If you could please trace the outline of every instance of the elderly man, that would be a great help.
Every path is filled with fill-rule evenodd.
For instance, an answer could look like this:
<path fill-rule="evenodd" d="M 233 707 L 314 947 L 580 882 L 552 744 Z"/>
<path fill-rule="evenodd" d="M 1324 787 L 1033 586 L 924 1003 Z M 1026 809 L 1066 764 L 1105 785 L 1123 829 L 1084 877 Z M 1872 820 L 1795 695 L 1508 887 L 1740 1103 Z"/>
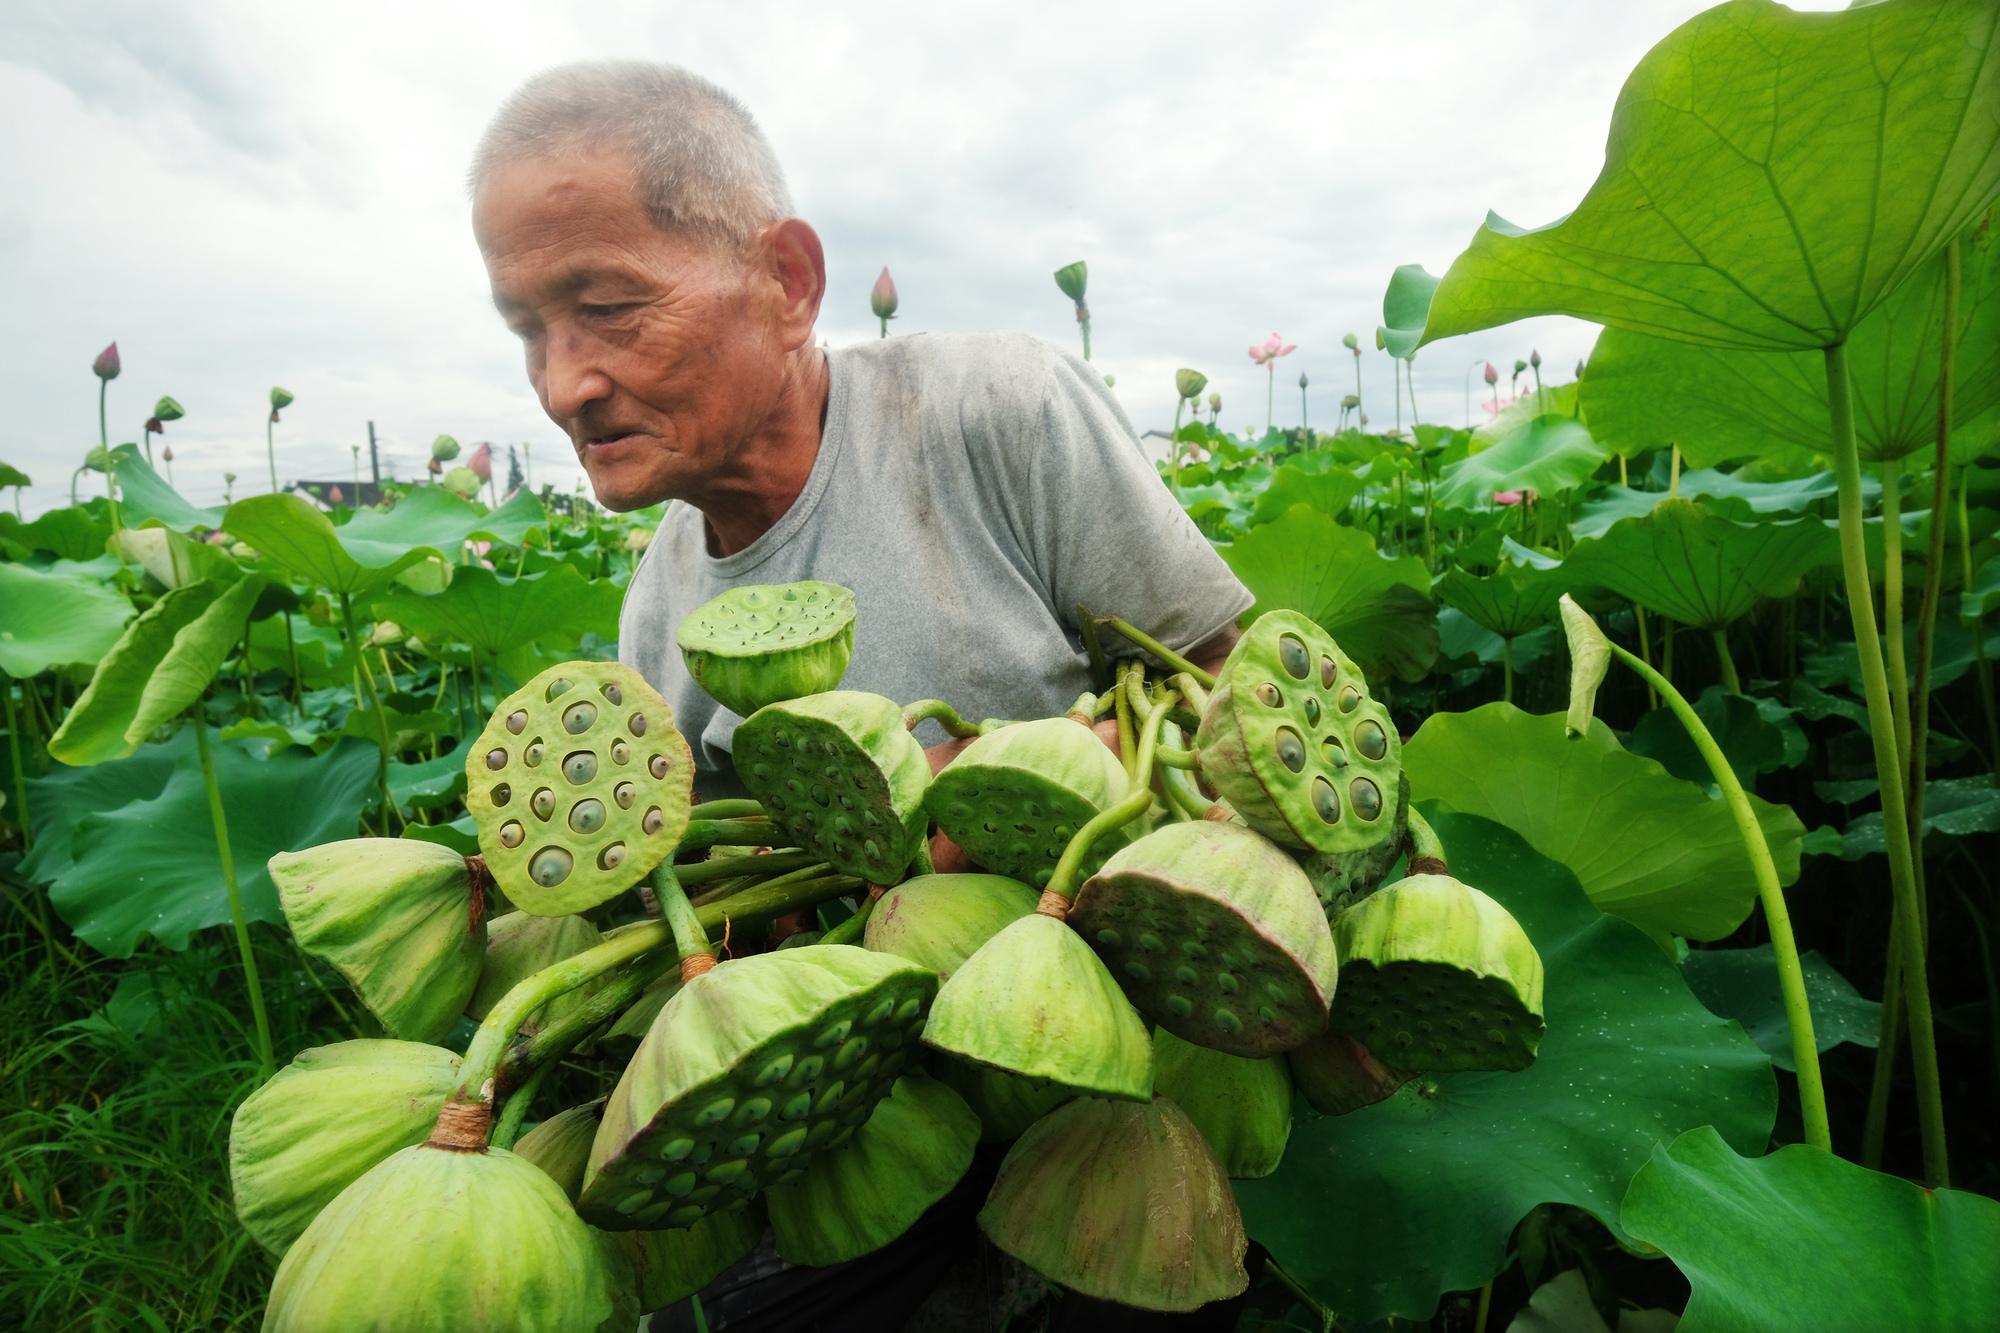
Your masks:
<path fill-rule="evenodd" d="M 726 92 L 674 66 L 608 61 L 565 66 L 533 78 L 504 105 L 481 140 L 473 169 L 474 225 L 500 313 L 524 343 L 529 376 L 548 415 L 567 432 L 600 502 L 617 512 L 670 501 L 664 520 L 631 582 L 621 620 L 621 656 L 661 689 L 693 746 L 705 797 L 739 792 L 728 753 L 737 718 L 701 693 L 681 663 L 674 634 L 683 616 L 728 587 L 821 578 L 853 589 L 857 600 L 856 651 L 843 685 L 900 701 L 941 696 L 969 717 L 1029 718 L 1056 714 L 1090 685 L 1074 608 L 1122 614 L 1207 666 L 1225 656 L 1250 597 L 1181 510 L 1139 450 L 1131 425 L 1101 379 L 1076 357 L 1023 334 L 924 334 L 823 351 L 813 334 L 827 279 L 820 238 L 793 210 L 778 161 L 750 114 Z M 927 723 L 935 764 L 955 750 Z"/>

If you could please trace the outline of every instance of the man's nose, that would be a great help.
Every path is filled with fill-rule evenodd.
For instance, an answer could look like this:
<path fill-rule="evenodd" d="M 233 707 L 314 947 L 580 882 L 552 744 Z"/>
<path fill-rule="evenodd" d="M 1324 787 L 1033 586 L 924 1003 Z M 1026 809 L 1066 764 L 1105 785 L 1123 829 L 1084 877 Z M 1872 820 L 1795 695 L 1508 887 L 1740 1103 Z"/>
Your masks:
<path fill-rule="evenodd" d="M 558 420 L 574 419 L 591 403 L 609 397 L 614 387 L 611 379 L 593 354 L 594 348 L 589 340 L 574 332 L 560 332 L 549 338 L 544 351 L 541 388 L 547 412 Z"/>

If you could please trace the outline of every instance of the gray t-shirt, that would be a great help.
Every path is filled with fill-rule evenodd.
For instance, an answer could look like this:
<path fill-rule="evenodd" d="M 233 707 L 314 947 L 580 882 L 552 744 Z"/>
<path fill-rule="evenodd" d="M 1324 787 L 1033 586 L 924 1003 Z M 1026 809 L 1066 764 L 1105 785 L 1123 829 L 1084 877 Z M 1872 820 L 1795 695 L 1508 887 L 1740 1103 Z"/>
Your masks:
<path fill-rule="evenodd" d="M 697 789 L 707 800 L 740 793 L 729 755 L 737 717 L 703 693 L 685 670 L 674 636 L 683 617 L 729 587 L 818 579 L 850 587 L 857 599 L 854 655 L 841 688 L 875 692 L 901 703 L 942 697 L 967 718 L 1027 719 L 1057 714 L 1091 686 L 1074 607 L 1127 617 L 1173 649 L 1192 647 L 1220 632 L 1253 601 L 1142 456 L 1129 420 L 1090 365 L 1044 341 L 1016 333 L 963 333 L 889 338 L 829 352 L 830 395 L 819 451 L 802 493 L 776 525 L 743 550 L 719 559 L 708 555 L 703 515 L 683 502 L 672 503 L 631 580 L 621 615 L 620 656 L 663 693 L 695 752 Z M 927 747 L 945 738 L 933 722 L 916 733 Z"/>

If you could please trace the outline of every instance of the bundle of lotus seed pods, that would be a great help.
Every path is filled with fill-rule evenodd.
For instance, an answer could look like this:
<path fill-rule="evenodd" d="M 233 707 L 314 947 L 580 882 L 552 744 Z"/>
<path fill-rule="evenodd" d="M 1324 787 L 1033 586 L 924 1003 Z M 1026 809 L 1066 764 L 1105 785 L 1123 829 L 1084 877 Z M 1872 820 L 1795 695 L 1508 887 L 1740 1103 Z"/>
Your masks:
<path fill-rule="evenodd" d="M 1420 1071 L 1524 1069 L 1542 1034 L 1542 964 L 1523 930 L 1495 900 L 1450 876 L 1438 842 L 1410 803 L 1395 730 L 1355 664 L 1309 618 L 1279 610 L 1257 619 L 1213 678 L 1158 646 L 1162 675 L 1130 662 L 1060 718 L 968 723 L 947 704 L 838 690 L 854 643 L 854 599 L 842 587 L 803 583 L 735 589 L 688 618 L 679 635 L 688 670 L 742 721 L 732 751 L 748 800 L 693 804 L 691 755 L 664 700 L 625 666 L 575 661 L 542 673 L 501 704 L 465 758 L 477 857 L 414 839 L 357 839 L 275 857 L 269 864 L 298 945 L 339 969 L 387 1036 L 307 1050 L 242 1104 L 231 1127 L 231 1168 L 239 1217 L 280 1260 L 266 1329 L 629 1329 L 636 1316 L 696 1292 L 770 1236 L 790 1263 L 832 1265 L 887 1246 L 960 1182 L 981 1142 L 1010 1144 L 978 1220 L 991 1242 L 1065 1288 L 1151 1310 L 1187 1310 L 1243 1291 L 1246 1238 L 1228 1180 L 1270 1174 L 1283 1157 L 1297 1091 L 1318 1114 L 1342 1115 L 1384 1099 Z M 839 902 L 853 911 L 828 931 L 718 961 L 717 931 L 741 942 L 777 918 Z M 618 1071 L 608 1096 L 562 1108 L 541 1095 L 556 1062 L 586 1056 Z M 928 718 L 971 742 L 934 778 L 911 729 Z M 944 834 L 987 873 L 932 874 L 928 847 Z M 439 1044 L 464 1016 L 479 1023 L 462 1054 Z M 1123 741 L 1113 751 L 1091 725 L 1115 714 Z"/>

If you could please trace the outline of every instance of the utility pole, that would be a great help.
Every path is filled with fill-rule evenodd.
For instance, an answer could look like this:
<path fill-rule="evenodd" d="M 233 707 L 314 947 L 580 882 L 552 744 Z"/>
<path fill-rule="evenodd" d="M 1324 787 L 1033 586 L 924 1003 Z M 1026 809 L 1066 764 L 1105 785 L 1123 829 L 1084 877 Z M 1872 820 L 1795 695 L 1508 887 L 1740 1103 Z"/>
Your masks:
<path fill-rule="evenodd" d="M 371 474 L 379 495 L 380 485 L 380 471 L 376 437 L 374 425 L 371 419 L 368 423 L 369 448 L 371 457 Z"/>

